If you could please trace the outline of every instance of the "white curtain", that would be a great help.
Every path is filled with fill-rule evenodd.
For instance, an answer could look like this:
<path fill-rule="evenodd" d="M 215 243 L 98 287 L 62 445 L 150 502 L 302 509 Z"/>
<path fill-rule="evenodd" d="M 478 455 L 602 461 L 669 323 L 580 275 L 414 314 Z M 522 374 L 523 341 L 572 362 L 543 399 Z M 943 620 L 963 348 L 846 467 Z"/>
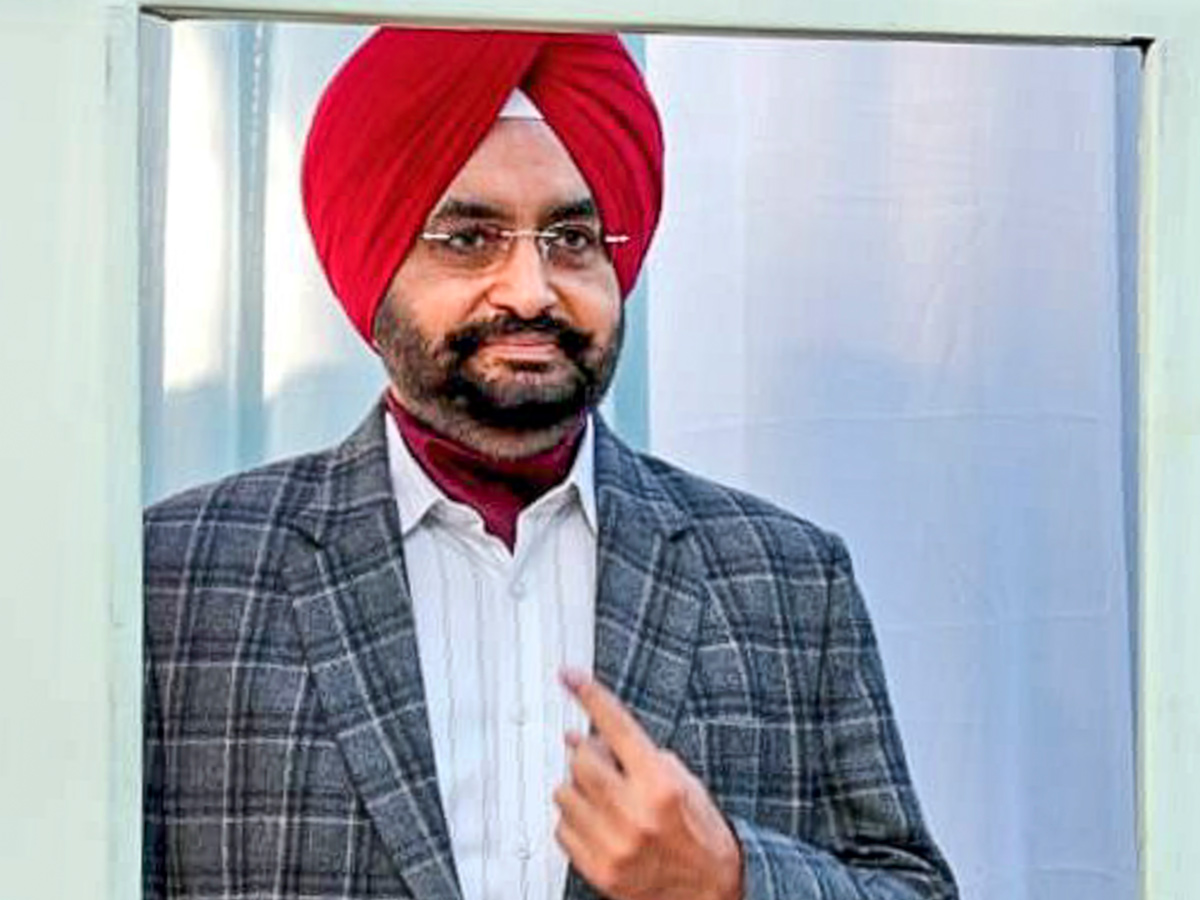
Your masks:
<path fill-rule="evenodd" d="M 611 411 L 619 430 L 687 467 L 752 490 L 847 537 L 876 623 L 910 762 L 927 815 L 969 898 L 989 900 L 1132 900 L 1136 895 L 1130 578 L 1134 499 L 1127 494 L 1133 412 L 1129 187 L 1131 50 L 651 36 L 641 47 L 668 133 L 667 209 L 633 317 L 647 320 L 649 354 L 634 352 L 622 365 L 623 392 L 646 398 Z M 315 262 L 300 210 L 297 167 L 308 118 L 323 83 L 366 30 L 284 24 L 146 24 L 143 31 L 143 444 L 146 500 L 259 462 L 337 441 L 381 390 L 383 373 L 338 311 Z"/>
<path fill-rule="evenodd" d="M 1136 896 L 1133 738 L 1126 462 L 1129 279 L 1121 271 L 1132 255 L 1120 243 L 1129 139 L 1118 127 L 1132 50 L 661 37 L 648 41 L 648 71 L 668 132 L 668 200 L 649 274 L 650 442 L 655 453 L 768 497 L 846 537 L 875 620 L 919 795 L 968 897 L 992 900 L 1127 900 Z"/>

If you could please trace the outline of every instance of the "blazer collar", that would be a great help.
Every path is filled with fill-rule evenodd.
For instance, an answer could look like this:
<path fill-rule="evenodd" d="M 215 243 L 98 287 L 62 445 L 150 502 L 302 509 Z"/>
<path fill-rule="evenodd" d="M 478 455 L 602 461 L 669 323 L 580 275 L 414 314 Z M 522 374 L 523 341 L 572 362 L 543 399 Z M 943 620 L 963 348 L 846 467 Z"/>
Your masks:
<path fill-rule="evenodd" d="M 394 496 L 388 465 L 384 404 L 380 402 L 374 406 L 368 415 L 348 438 L 325 455 L 324 464 L 317 473 L 308 503 L 299 510 L 292 523 L 318 544 L 322 543 L 329 530 L 354 519 L 365 510 L 393 502 Z M 669 481 L 650 463 L 618 439 L 597 412 L 593 415 L 594 447 L 594 481 L 598 516 L 601 521 L 612 511 L 636 515 L 639 524 L 672 539 L 690 526 L 690 516 L 669 489 Z"/>
<path fill-rule="evenodd" d="M 595 425 L 595 479 L 598 505 L 601 521 L 611 509 L 621 513 L 635 514 L 643 524 L 666 537 L 674 538 L 690 526 L 689 516 L 669 490 L 668 483 L 645 458 L 632 450 L 615 436 L 598 414 L 594 417 Z"/>
<path fill-rule="evenodd" d="M 331 532 L 357 520 L 365 513 L 395 503 L 389 474 L 384 419 L 386 408 L 381 400 L 374 405 L 368 415 L 344 441 L 328 451 L 316 455 L 307 501 L 301 505 L 289 523 L 319 546 L 325 544 Z"/>
<path fill-rule="evenodd" d="M 309 498 L 292 521 L 304 537 L 286 570 L 298 627 L 322 702 L 356 788 L 407 884 L 419 900 L 460 900 L 444 812 L 439 795 L 410 595 L 404 567 L 401 527 L 389 474 L 383 408 L 380 403 L 349 438 L 324 456 L 312 479 Z M 598 521 L 594 675 L 622 698 L 659 746 L 669 744 L 683 709 L 701 613 L 707 598 L 703 554 L 665 468 L 638 455 L 618 440 L 597 415 L 595 419 L 595 484 Z M 568 898 L 594 896 L 573 872 L 568 881 Z"/>

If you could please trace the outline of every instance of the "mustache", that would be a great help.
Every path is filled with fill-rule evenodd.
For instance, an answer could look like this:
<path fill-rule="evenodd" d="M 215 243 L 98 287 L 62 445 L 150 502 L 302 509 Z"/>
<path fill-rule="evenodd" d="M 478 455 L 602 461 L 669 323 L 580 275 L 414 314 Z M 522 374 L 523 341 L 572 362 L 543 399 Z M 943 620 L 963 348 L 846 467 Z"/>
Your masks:
<path fill-rule="evenodd" d="M 531 318 L 523 318 L 509 315 L 467 324 L 447 335 L 444 341 L 446 349 L 460 360 L 465 360 L 480 349 L 489 340 L 520 334 L 534 334 L 552 337 L 560 349 L 570 358 L 574 358 L 592 345 L 592 339 L 590 335 L 551 315 L 544 313 Z"/>

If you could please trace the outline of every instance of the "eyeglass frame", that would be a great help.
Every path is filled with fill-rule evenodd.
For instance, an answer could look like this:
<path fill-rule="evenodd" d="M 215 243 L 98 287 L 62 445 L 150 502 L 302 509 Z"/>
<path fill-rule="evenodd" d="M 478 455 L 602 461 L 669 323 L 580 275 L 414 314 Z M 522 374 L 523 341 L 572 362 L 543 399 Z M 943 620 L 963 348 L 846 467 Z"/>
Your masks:
<path fill-rule="evenodd" d="M 514 229 L 501 227 L 491 223 L 478 223 L 472 223 L 471 227 L 487 229 L 506 242 L 504 252 L 477 271 L 485 271 L 509 256 L 516 241 L 527 237 L 533 239 L 538 250 L 539 256 L 544 263 L 549 262 L 550 241 L 560 236 L 564 228 L 573 227 L 598 231 L 597 239 L 611 263 L 611 248 L 625 244 L 633 238 L 627 234 L 604 234 L 602 227 L 594 230 L 591 224 L 571 223 L 554 224 L 545 228 L 535 229 Z M 434 243 L 446 244 L 457 235 L 449 231 L 421 231 L 417 236 L 419 240 Z"/>

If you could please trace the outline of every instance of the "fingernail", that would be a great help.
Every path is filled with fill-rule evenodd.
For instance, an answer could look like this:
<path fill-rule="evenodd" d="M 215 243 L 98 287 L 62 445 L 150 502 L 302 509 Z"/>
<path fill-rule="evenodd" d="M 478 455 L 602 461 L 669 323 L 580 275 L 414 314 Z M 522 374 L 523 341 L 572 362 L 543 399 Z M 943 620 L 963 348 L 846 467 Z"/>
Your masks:
<path fill-rule="evenodd" d="M 574 694 L 586 683 L 588 679 L 587 675 L 580 670 L 570 667 L 565 666 L 561 668 L 559 673 L 560 679 L 564 686 Z"/>
<path fill-rule="evenodd" d="M 569 748 L 574 749 L 579 746 L 583 739 L 581 734 L 574 730 L 569 730 L 564 733 L 564 741 Z"/>

